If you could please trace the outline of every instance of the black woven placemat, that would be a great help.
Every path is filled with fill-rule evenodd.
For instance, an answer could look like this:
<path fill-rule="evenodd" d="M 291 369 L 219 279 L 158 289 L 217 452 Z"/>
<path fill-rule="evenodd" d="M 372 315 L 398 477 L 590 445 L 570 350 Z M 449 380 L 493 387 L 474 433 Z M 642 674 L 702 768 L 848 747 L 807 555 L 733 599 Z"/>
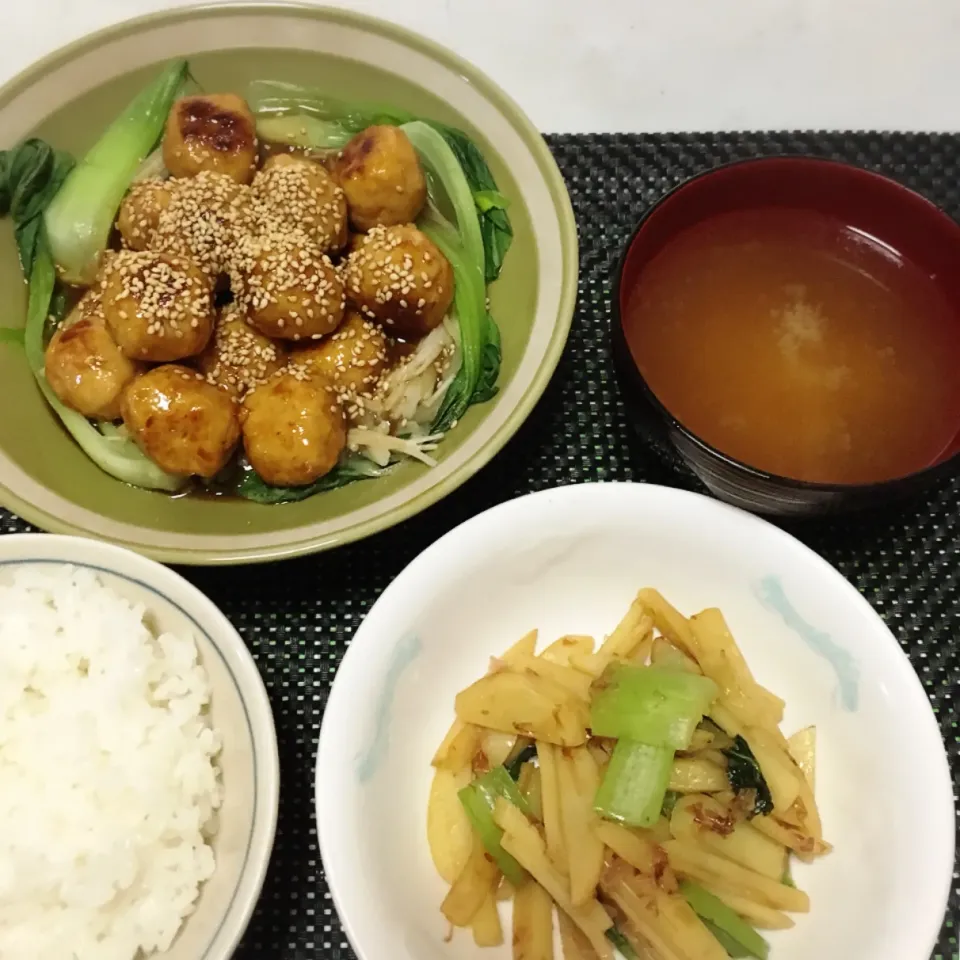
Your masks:
<path fill-rule="evenodd" d="M 611 271 L 640 213 L 663 192 L 693 173 L 730 159 L 770 153 L 803 152 L 854 161 L 894 175 L 960 216 L 960 136 L 815 133 L 627 136 L 553 136 L 548 139 L 566 179 L 578 221 L 581 247 L 579 305 L 566 351 L 547 393 L 518 435 L 491 464 L 463 488 L 421 516 L 372 539 L 320 556 L 263 567 L 182 571 L 224 610 L 253 651 L 270 695 L 276 721 L 281 761 L 280 820 L 271 868 L 255 918 L 237 957 L 241 960 L 347 960 L 353 956 L 338 923 L 319 861 L 313 807 L 313 772 L 317 738 L 330 684 L 349 640 L 373 601 L 410 560 L 448 529 L 487 507 L 535 489 L 594 480 L 679 483 L 631 440 L 608 360 L 606 337 Z M 886 620 L 917 668 L 940 722 L 956 783 L 960 782 L 960 736 L 955 693 L 960 687 L 960 477 L 903 509 L 788 527 L 848 577 Z M 957 925 L 960 920 L 960 885 L 955 874 L 949 909 L 935 958 L 953 960 L 958 956 Z M 0 531 L 13 532 L 30 528 L 0 511 Z"/>

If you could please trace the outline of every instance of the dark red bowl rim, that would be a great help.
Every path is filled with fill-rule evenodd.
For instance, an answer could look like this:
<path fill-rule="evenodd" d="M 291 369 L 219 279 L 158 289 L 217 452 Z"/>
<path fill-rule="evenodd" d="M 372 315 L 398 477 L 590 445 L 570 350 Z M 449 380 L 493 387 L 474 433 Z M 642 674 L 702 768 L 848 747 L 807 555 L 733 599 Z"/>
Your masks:
<path fill-rule="evenodd" d="M 725 453 L 700 437 L 683 424 L 658 398 L 639 369 L 630 351 L 623 328 L 620 295 L 625 266 L 634 243 L 653 213 L 676 194 L 695 182 L 736 166 L 776 164 L 784 160 L 802 160 L 821 165 L 852 169 L 884 183 L 885 187 L 911 194 L 937 216 L 948 221 L 950 226 L 960 234 L 960 222 L 927 197 L 893 177 L 854 163 L 802 153 L 782 153 L 773 155 L 744 158 L 724 162 L 686 178 L 666 192 L 645 210 L 623 249 L 617 263 L 611 295 L 611 332 L 613 341 L 625 354 L 632 374 L 647 400 L 662 418 L 689 441 L 714 458 L 752 478 L 776 484 L 787 489 L 819 494 L 867 493 L 898 485 L 933 481 L 951 472 L 960 462 L 960 449 L 945 459 L 915 472 L 877 482 L 844 484 L 805 481 L 777 474 L 752 466 Z"/>

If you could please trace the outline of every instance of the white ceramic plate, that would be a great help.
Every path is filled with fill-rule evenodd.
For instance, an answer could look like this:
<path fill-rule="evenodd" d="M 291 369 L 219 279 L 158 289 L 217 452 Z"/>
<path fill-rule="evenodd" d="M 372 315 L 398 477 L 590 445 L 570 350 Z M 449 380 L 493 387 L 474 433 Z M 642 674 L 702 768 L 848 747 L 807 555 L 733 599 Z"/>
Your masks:
<path fill-rule="evenodd" d="M 445 944 L 446 926 L 438 910 L 446 889 L 430 861 L 425 827 L 431 756 L 453 718 L 453 695 L 485 672 L 489 659 L 535 626 L 543 644 L 565 633 L 603 634 L 614 628 L 639 586 L 655 586 L 687 615 L 709 606 L 720 606 L 758 679 L 786 700 L 785 732 L 815 723 L 818 729 L 818 801 L 833 854 L 811 866 L 797 865 L 794 879 L 811 894 L 812 910 L 792 930 L 771 935 L 773 960 L 928 960 L 942 922 L 954 861 L 954 818 L 951 780 L 940 733 L 920 683 L 891 633 L 853 586 L 813 552 L 771 524 L 706 498 L 657 486 L 582 485 L 543 492 L 501 505 L 465 523 L 426 550 L 387 589 L 360 627 L 337 674 L 323 722 L 317 761 L 317 817 L 321 852 L 333 897 L 350 941 L 361 960 L 439 960 L 510 957 L 510 948 L 478 949 L 467 931 Z"/>
<path fill-rule="evenodd" d="M 193 636 L 211 685 L 210 722 L 222 733 L 223 747 L 218 760 L 225 792 L 218 816 L 219 827 L 212 841 L 217 866 L 213 876 L 203 886 L 194 912 L 188 916 L 168 952 L 151 954 L 154 960 L 230 960 L 254 911 L 268 867 L 278 815 L 279 763 L 273 716 L 264 685 L 252 657 L 239 634 L 211 600 L 174 571 L 123 548 L 85 538 L 36 534 L 0 535 L 0 583 L 8 583 L 15 569 L 26 565 L 48 567 L 67 565 L 92 569 L 102 582 L 132 603 L 143 605 L 148 622 L 157 633 L 168 632 Z"/>

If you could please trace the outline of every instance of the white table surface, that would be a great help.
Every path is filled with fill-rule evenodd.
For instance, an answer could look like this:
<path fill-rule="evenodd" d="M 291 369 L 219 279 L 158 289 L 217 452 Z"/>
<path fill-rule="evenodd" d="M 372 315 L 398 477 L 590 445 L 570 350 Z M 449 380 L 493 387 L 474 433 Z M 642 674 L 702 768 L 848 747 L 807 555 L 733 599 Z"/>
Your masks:
<path fill-rule="evenodd" d="M 957 130 L 960 124 L 960 0 L 338 0 L 342 6 L 393 20 L 448 45 L 489 73 L 526 109 L 544 132 L 665 131 L 778 128 Z M 185 4 L 186 0 L 0 0 L 4 20 L 0 34 L 0 82 L 7 80 L 38 57 L 92 30 L 143 13 Z"/>

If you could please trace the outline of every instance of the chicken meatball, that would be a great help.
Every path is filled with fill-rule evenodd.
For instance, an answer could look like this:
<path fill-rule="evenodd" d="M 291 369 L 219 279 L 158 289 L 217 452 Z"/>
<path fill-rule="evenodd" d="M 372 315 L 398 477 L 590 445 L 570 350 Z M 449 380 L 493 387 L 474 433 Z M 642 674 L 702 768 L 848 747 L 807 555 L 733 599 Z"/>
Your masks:
<path fill-rule="evenodd" d="M 344 416 L 331 387 L 324 379 L 297 371 L 285 371 L 246 395 L 241 414 L 244 449 L 252 467 L 266 483 L 278 486 L 303 486 L 313 482 L 333 470 L 346 444 L 346 426 Z"/>
<path fill-rule="evenodd" d="M 334 167 L 335 175 L 346 195 L 352 225 L 364 232 L 377 225 L 389 226 L 414 221 L 423 208 L 427 193 L 426 181 L 416 152 L 405 133 L 396 126 L 379 125 L 370 127 L 355 136 L 343 150 Z"/>
<path fill-rule="evenodd" d="M 253 199 L 250 187 L 236 182 L 222 173 L 203 171 L 193 178 L 171 181 L 171 193 L 168 205 L 161 212 L 149 248 L 193 260 L 209 276 L 214 277 L 230 268 L 234 248 L 251 220 Z"/>
<path fill-rule="evenodd" d="M 411 224 L 373 228 L 345 262 L 343 272 L 346 295 L 364 316 L 383 325 L 387 333 L 405 339 L 418 339 L 441 323 L 451 304 L 454 290 L 452 270 L 448 261 L 427 236 Z"/>
<path fill-rule="evenodd" d="M 387 340 L 381 328 L 352 310 L 348 310 L 339 329 L 329 337 L 295 349 L 290 355 L 290 364 L 323 376 L 332 384 L 338 397 L 351 419 L 357 419 L 363 412 L 365 401 L 375 396 L 379 383 L 389 364 L 389 353 Z"/>
<path fill-rule="evenodd" d="M 253 190 L 262 217 L 277 228 L 288 226 L 303 231 L 321 251 L 326 253 L 341 249 L 347 241 L 347 204 L 343 191 L 323 166 L 302 156 L 286 153 L 271 157 L 254 179 Z"/>
<path fill-rule="evenodd" d="M 54 333 L 45 352 L 45 376 L 52 390 L 64 404 L 86 417 L 107 420 L 119 419 L 120 401 L 124 387 L 137 375 L 139 365 L 123 354 L 107 327 L 97 298 L 88 293 Z"/>
<path fill-rule="evenodd" d="M 172 194 L 170 182 L 162 179 L 148 179 L 134 184 L 122 202 L 117 219 L 117 226 L 127 249 L 140 251 L 147 249 L 153 241 L 162 214 L 170 205 Z"/>
<path fill-rule="evenodd" d="M 343 285 L 338 272 L 327 256 L 320 252 L 303 233 L 271 231 L 245 243 L 239 261 L 239 276 L 234 289 L 252 324 L 265 336 L 287 340 L 318 339 L 334 331 L 341 323 L 345 302 Z"/>
<path fill-rule="evenodd" d="M 264 382 L 287 363 L 287 351 L 283 345 L 264 336 L 250 325 L 241 311 L 233 305 L 225 311 L 217 323 L 213 338 L 198 359 L 199 368 L 209 382 L 239 399 L 250 390 Z"/>
<path fill-rule="evenodd" d="M 213 328 L 213 289 L 211 281 L 195 264 L 184 258 L 150 251 L 138 252 L 127 251 L 116 254 L 102 274 L 101 284 L 103 310 L 109 329 L 123 353 L 133 359 L 156 362 L 172 361 L 195 355 L 206 346 Z"/>
<path fill-rule="evenodd" d="M 182 365 L 168 364 L 153 369 L 135 379 L 123 393 L 121 408 L 124 424 L 138 445 L 148 457 L 169 473 L 182 476 L 212 477 L 224 467 L 240 437 L 238 406 L 227 393 L 206 382 L 202 375 Z"/>
<path fill-rule="evenodd" d="M 204 170 L 224 174 L 239 183 L 250 183 L 255 173 L 258 148 L 254 118 L 246 102 L 234 93 L 184 97 L 175 102 L 168 117 L 162 148 L 164 163 L 174 177 L 192 177 Z"/>

